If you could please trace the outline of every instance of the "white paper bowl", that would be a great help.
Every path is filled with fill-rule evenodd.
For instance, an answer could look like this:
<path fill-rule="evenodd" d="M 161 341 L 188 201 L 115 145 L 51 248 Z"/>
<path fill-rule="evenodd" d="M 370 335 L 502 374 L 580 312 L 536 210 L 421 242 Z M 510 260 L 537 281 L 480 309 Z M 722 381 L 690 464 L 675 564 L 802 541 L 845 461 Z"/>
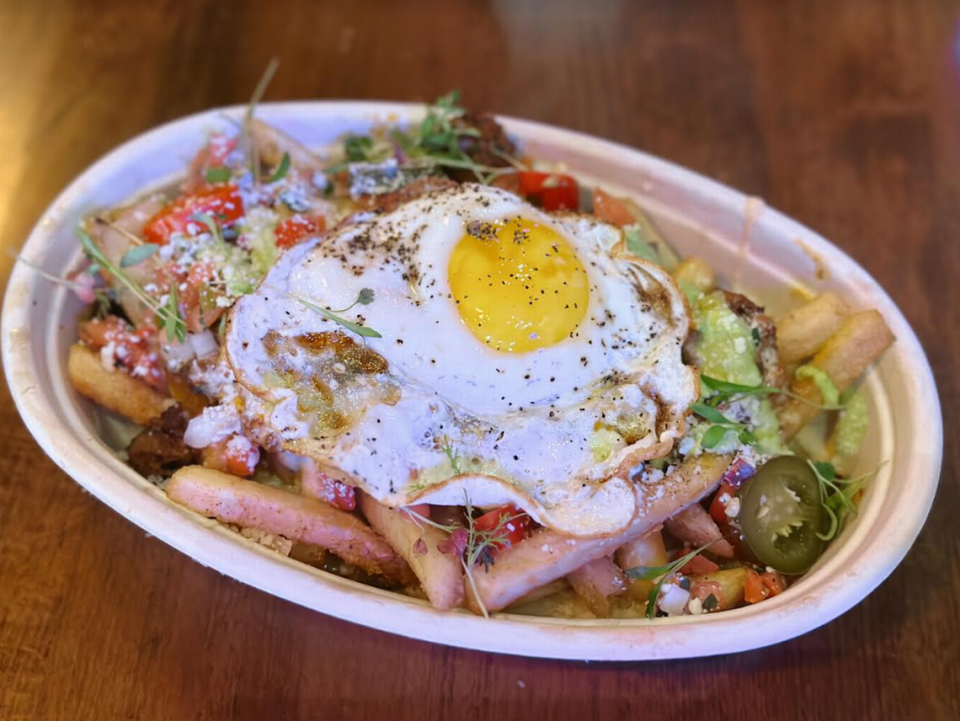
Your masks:
<path fill-rule="evenodd" d="M 200 562 L 245 583 L 326 614 L 398 634 L 461 647 L 541 657 L 602 660 L 631 660 L 705 656 L 761 647 L 795 637 L 830 621 L 864 598 L 904 557 L 922 526 L 935 493 L 942 453 L 942 422 L 933 376 L 915 334 L 889 297 L 858 264 L 811 230 L 735 191 L 677 166 L 610 142 L 530 122 L 503 119 L 509 131 L 536 157 L 560 161 L 583 178 L 602 179 L 605 187 L 635 196 L 654 216 L 682 253 L 696 253 L 776 307 L 788 297 L 782 289 L 798 283 L 839 293 L 855 307 L 880 309 L 898 340 L 864 382 L 873 421 L 860 464 L 866 469 L 886 461 L 864 499 L 858 516 L 812 571 L 780 596 L 757 605 L 708 616 L 626 621 L 574 621 L 499 615 L 488 621 L 465 612 L 439 613 L 423 603 L 347 581 L 281 557 L 167 501 L 164 495 L 115 457 L 103 441 L 102 417 L 70 389 L 64 372 L 67 350 L 75 335 L 79 304 L 65 289 L 51 285 L 21 263 L 13 270 L 1 318 L 3 361 L 13 397 L 29 429 L 53 460 L 94 495 L 147 531 Z M 49 272 L 61 275 L 76 265 L 80 252 L 73 230 L 84 213 L 120 202 L 148 187 L 170 183 L 204 141 L 206 131 L 224 124 L 223 112 L 238 116 L 242 108 L 193 115 L 146 133 L 110 153 L 75 180 L 48 209 L 24 245 L 23 255 Z M 325 147 L 346 131 L 362 131 L 377 121 L 417 118 L 420 109 L 404 104 L 314 102 L 262 105 L 259 115 L 312 146 Z M 745 213 L 757 216 L 748 235 L 745 231 Z"/>

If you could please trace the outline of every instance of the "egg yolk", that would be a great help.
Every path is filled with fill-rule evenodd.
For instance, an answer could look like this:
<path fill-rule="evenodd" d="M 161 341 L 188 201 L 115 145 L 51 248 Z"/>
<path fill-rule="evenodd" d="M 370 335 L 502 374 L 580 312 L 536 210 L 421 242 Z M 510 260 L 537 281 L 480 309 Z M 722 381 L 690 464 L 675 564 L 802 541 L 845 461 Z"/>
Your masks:
<path fill-rule="evenodd" d="M 498 351 L 520 353 L 551 346 L 572 335 L 585 315 L 589 299 L 589 285 L 587 273 L 568 242 L 554 230 L 529 220 L 519 218 L 497 222 L 476 222 L 468 225 L 468 232 L 459 241 L 452 254 L 449 266 L 449 282 L 462 320 L 479 340 Z"/>

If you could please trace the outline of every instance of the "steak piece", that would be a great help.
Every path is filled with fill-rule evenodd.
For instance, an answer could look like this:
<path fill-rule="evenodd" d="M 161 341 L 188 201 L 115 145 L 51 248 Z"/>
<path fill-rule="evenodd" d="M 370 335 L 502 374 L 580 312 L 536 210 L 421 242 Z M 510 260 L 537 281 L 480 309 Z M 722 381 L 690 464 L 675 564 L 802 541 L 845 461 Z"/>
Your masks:
<path fill-rule="evenodd" d="M 137 472 L 146 477 L 155 476 L 166 478 L 181 467 L 201 462 L 199 450 L 188 447 L 183 440 L 189 417 L 180 405 L 174 405 L 167 409 L 162 416 L 133 439 L 127 449 L 130 464 Z"/>

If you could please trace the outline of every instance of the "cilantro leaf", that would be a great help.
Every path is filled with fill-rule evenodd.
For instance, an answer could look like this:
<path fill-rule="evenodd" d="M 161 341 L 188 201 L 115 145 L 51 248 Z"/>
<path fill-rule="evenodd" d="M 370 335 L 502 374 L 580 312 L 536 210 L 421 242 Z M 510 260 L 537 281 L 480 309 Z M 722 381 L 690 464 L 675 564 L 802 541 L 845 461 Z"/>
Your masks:
<path fill-rule="evenodd" d="M 736 424 L 721 413 L 721 412 L 712 407 L 702 403 L 696 403 L 689 407 L 692 412 L 713 423 L 729 425 L 734 425 Z"/>
<path fill-rule="evenodd" d="M 727 427 L 719 425 L 713 425 L 705 432 L 701 440 L 701 446 L 709 450 L 715 448 L 723 439 L 729 429 Z"/>
<path fill-rule="evenodd" d="M 213 184 L 227 182 L 232 178 L 232 171 L 226 167 L 216 167 L 214 168 L 208 168 L 205 172 L 205 179 L 207 183 Z"/>
<path fill-rule="evenodd" d="M 373 289 L 369 288 L 363 288 L 358 295 L 357 302 L 361 305 L 368 305 L 373 302 L 375 297 L 375 293 Z"/>
<path fill-rule="evenodd" d="M 345 156 L 349 162 L 370 162 L 373 145 L 373 141 L 371 137 L 358 135 L 349 135 L 343 140 Z"/>
<path fill-rule="evenodd" d="M 146 260 L 159 250 L 159 246 L 152 243 L 144 243 L 144 244 L 132 247 L 121 259 L 120 263 L 120 267 L 125 268 L 140 264 Z"/>
<path fill-rule="evenodd" d="M 836 481 L 837 476 L 835 467 L 831 462 L 814 461 L 813 465 L 817 473 L 824 478 L 831 482 Z"/>
<path fill-rule="evenodd" d="M 176 291 L 175 284 L 171 284 L 172 307 L 168 296 L 168 303 L 162 306 L 120 267 L 112 262 L 103 252 L 86 230 L 82 227 L 77 227 L 77 233 L 86 256 L 105 270 L 116 280 L 130 291 L 136 298 L 153 312 L 157 320 L 158 327 L 167 331 L 168 338 L 183 341 L 186 336 L 186 322 L 180 314 L 176 299 Z"/>
<path fill-rule="evenodd" d="M 624 571 L 629 578 L 640 580 L 652 580 L 659 579 L 649 593 L 646 608 L 646 615 L 648 619 L 654 619 L 656 612 L 656 603 L 665 582 L 691 560 L 718 541 L 714 540 L 692 551 L 670 563 L 662 566 L 648 567 L 637 567 Z"/>
<path fill-rule="evenodd" d="M 268 179 L 268 183 L 274 183 L 279 181 L 285 177 L 289 171 L 291 159 L 290 158 L 289 153 L 285 152 L 278 167 L 272 176 Z"/>
<path fill-rule="evenodd" d="M 300 303 L 309 309 L 320 314 L 330 320 L 362 337 L 380 338 L 383 336 L 375 330 L 361 324 L 346 320 L 338 315 L 337 312 L 327 309 L 291 292 L 273 288 L 273 290 L 283 293 L 292 299 Z"/>

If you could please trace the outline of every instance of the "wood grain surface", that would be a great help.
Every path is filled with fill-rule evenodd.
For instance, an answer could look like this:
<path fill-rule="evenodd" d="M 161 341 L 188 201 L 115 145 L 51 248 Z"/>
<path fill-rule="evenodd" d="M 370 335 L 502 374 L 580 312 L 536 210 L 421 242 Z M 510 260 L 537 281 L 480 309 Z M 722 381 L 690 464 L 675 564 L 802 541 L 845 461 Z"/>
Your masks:
<path fill-rule="evenodd" d="M 4 386 L 0 395 L 0 719 L 503 719 L 714 718 L 727 719 L 960 719 L 960 446 L 951 435 L 960 422 L 960 106 L 958 2 L 914 0 L 726 1 L 363 1 L 0 0 L 0 237 L 5 248 L 17 249 L 44 208 L 77 173 L 106 151 L 149 127 L 197 110 L 245 100 L 270 56 L 283 59 L 268 99 L 359 98 L 423 100 L 460 86 L 471 105 L 594 133 L 649 151 L 753 193 L 837 242 L 875 275 L 902 308 L 923 341 L 939 382 L 947 439 L 940 490 L 927 525 L 905 562 L 866 601 L 824 628 L 774 648 L 733 656 L 684 662 L 610 665 L 541 661 L 456 650 L 390 636 L 313 613 L 219 576 L 152 538 L 86 494 L 43 455 L 20 421 Z M 11 260 L 0 255 L 0 278 L 6 280 Z"/>

